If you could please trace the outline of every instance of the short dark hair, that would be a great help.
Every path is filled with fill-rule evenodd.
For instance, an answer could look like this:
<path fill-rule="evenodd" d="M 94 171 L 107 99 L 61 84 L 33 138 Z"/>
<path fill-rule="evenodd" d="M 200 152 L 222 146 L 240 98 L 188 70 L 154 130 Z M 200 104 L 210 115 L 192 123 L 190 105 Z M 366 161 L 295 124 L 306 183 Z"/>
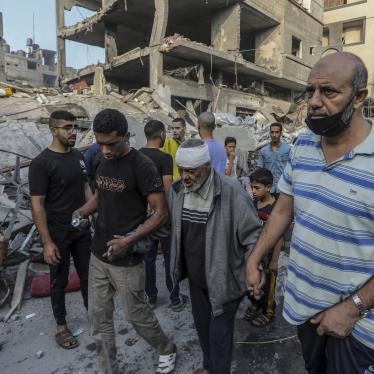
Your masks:
<path fill-rule="evenodd" d="M 178 122 L 181 123 L 183 127 L 186 127 L 186 123 L 184 119 L 179 117 L 174 119 L 173 118 L 172 123 Z"/>
<path fill-rule="evenodd" d="M 128 124 L 126 118 L 122 113 L 117 110 L 113 109 L 104 109 L 97 114 L 94 119 L 93 124 L 93 131 L 95 132 L 108 134 L 114 131 L 116 131 L 118 135 L 123 136 L 128 133 Z"/>
<path fill-rule="evenodd" d="M 198 120 L 199 126 L 210 132 L 212 132 L 214 131 L 216 127 L 214 114 L 210 112 L 203 112 L 199 115 Z"/>
<path fill-rule="evenodd" d="M 205 144 L 205 142 L 200 139 L 197 139 L 191 138 L 186 140 L 179 146 L 182 148 L 192 148 L 201 146 Z"/>
<path fill-rule="evenodd" d="M 252 182 L 256 182 L 262 184 L 266 186 L 274 184 L 273 183 L 273 176 L 270 170 L 269 170 L 265 168 L 257 168 L 250 176 L 250 181 Z"/>
<path fill-rule="evenodd" d="M 279 127 L 281 132 L 283 129 L 283 128 L 282 124 L 278 122 L 275 122 L 270 125 L 270 129 L 273 127 Z"/>
<path fill-rule="evenodd" d="M 235 137 L 231 137 L 229 136 L 225 138 L 224 143 L 225 146 L 230 143 L 234 143 L 236 144 L 237 142 Z"/>
<path fill-rule="evenodd" d="M 163 123 L 161 121 L 155 120 L 149 120 L 144 127 L 144 132 L 147 139 L 152 139 L 158 137 L 162 131 L 165 131 L 165 127 Z"/>
<path fill-rule="evenodd" d="M 58 110 L 53 112 L 52 112 L 49 119 L 49 127 L 53 127 L 57 126 L 57 125 L 60 120 L 69 121 L 75 121 L 76 119 L 76 117 L 71 113 L 67 111 L 63 110 Z"/>

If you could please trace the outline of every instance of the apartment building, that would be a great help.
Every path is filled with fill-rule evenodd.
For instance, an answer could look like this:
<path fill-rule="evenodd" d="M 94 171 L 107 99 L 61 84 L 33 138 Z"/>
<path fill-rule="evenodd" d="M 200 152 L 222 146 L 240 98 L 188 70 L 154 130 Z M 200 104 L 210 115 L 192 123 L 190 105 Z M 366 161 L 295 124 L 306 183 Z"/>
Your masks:
<path fill-rule="evenodd" d="M 374 97 L 374 0 L 325 0 L 324 3 L 325 10 L 324 15 L 324 24 L 322 44 L 325 49 L 324 53 L 329 53 L 335 51 L 346 51 L 354 53 L 361 57 L 365 63 L 369 71 L 369 89 L 371 97 Z M 374 118 L 374 102 L 373 109 L 370 116 Z"/>
<path fill-rule="evenodd" d="M 56 83 L 57 72 L 57 68 L 55 59 L 56 55 L 55 51 L 40 48 L 31 38 L 28 38 L 26 42 L 26 49 L 24 50 L 12 51 L 10 46 L 3 37 L 3 17 L 0 11 L 0 81 L 7 82 L 21 81 L 35 87 L 45 86 L 46 87 L 54 87 Z"/>
<path fill-rule="evenodd" d="M 92 83 L 96 66 L 90 66 L 82 69 L 72 76 L 66 75 L 66 56 L 65 41 L 69 40 L 105 48 L 106 62 L 102 64 L 106 81 L 116 85 L 120 92 L 148 86 L 167 103 L 175 107 L 189 99 L 198 100 L 205 105 L 214 102 L 217 110 L 238 114 L 257 110 L 268 99 L 293 102 L 304 89 L 307 78 L 312 66 L 320 58 L 323 23 L 323 0 L 106 0 L 56 0 L 58 71 L 61 82 L 72 82 L 82 79 Z M 82 7 L 95 11 L 94 15 L 70 27 L 64 25 L 64 14 L 75 6 Z"/>

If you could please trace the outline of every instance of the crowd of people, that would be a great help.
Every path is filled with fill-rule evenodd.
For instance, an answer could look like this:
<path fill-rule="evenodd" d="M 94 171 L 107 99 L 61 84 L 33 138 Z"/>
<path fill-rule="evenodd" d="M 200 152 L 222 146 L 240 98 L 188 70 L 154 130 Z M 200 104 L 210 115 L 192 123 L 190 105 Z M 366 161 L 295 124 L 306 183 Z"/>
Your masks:
<path fill-rule="evenodd" d="M 64 349 L 76 348 L 79 343 L 69 329 L 66 318 L 65 295 L 71 256 L 80 279 L 82 296 L 95 342 L 99 369 L 104 374 L 119 374 L 113 317 L 115 292 L 119 296 L 126 320 L 160 354 L 156 373 L 171 373 L 175 370 L 177 347 L 165 334 L 152 309 L 157 308 L 156 259 L 160 249 L 163 255 L 166 284 L 170 297 L 170 311 L 177 313 L 185 308 L 188 297 L 180 294 L 179 283 L 187 278 L 193 318 L 202 353 L 201 367 L 195 374 L 230 374 L 235 316 L 244 297 L 251 301 L 243 316 L 254 327 L 264 327 L 275 319 L 275 290 L 279 258 L 286 230 L 294 223 L 282 316 L 297 328 L 306 370 L 313 374 L 366 374 L 374 372 L 374 159 L 374 132 L 371 122 L 363 117 L 363 104 L 367 96 L 367 70 L 360 58 L 350 53 L 341 52 L 322 58 L 311 70 L 306 89 L 308 110 L 306 122 L 309 129 L 299 136 L 292 148 L 281 141 L 282 123 L 274 122 L 270 127 L 270 143 L 260 151 L 255 170 L 247 177 L 238 165 L 235 136 L 226 137 L 224 144 L 214 138 L 215 116 L 206 111 L 199 115 L 197 125 L 200 139 L 186 139 L 186 124 L 183 118 L 173 118 L 170 139 L 163 123 L 152 118 L 144 127 L 147 143 L 139 150 L 130 147 L 128 126 L 125 114 L 113 109 L 104 109 L 92 121 L 96 143 L 86 151 L 85 157 L 74 148 L 78 127 L 73 115 L 65 110 L 51 113 L 49 124 L 53 139 L 51 145 L 31 162 L 29 180 L 33 217 L 43 245 L 44 258 L 50 267 L 52 312 L 56 321 L 56 343 Z"/>

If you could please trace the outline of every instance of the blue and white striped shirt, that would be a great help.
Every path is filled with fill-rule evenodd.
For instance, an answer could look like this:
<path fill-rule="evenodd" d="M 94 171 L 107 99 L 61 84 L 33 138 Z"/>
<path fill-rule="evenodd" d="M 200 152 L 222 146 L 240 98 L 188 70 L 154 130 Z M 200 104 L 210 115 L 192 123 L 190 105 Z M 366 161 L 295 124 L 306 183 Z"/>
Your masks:
<path fill-rule="evenodd" d="M 271 190 L 272 194 L 273 192 L 279 193 L 277 186 L 278 182 L 289 159 L 290 145 L 285 143 L 280 143 L 276 151 L 274 152 L 271 147 L 271 143 L 262 148 L 260 152 L 259 157 L 256 163 L 258 167 L 262 167 L 267 169 L 271 171 L 273 175 L 273 185 Z"/>
<path fill-rule="evenodd" d="M 374 274 L 374 125 L 369 135 L 361 144 L 331 164 L 326 164 L 319 137 L 310 131 L 300 136 L 295 146 L 291 159 L 288 163 L 278 184 L 279 190 L 294 197 L 295 223 L 292 239 L 289 264 L 286 285 L 283 317 L 292 324 L 302 324 L 317 313 L 336 304 L 353 294 L 367 282 Z M 353 336 L 367 346 L 374 349 L 374 308 L 368 315 L 356 323 L 352 332 Z"/>

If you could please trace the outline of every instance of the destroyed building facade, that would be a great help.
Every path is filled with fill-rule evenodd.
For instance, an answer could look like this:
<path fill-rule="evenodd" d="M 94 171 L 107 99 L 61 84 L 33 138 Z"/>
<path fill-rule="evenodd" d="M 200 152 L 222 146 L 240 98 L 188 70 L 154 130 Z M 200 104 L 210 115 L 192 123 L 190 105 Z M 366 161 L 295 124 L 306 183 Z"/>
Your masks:
<path fill-rule="evenodd" d="M 35 87 L 39 87 L 43 86 L 48 87 L 54 87 L 56 83 L 57 72 L 56 63 L 56 52 L 51 50 L 40 48 L 38 44 L 34 43 L 31 37 L 26 40 L 26 50 L 11 51 L 11 48 L 4 38 L 3 31 L 3 17 L 0 11 L 0 81 L 6 82 L 10 83 L 16 81 Z"/>
<path fill-rule="evenodd" d="M 323 23 L 323 0 L 121 0 L 56 0 L 58 74 L 61 82 L 70 83 L 83 79 L 92 85 L 96 66 L 88 66 L 71 75 L 66 74 L 66 58 L 65 41 L 69 40 L 104 48 L 106 61 L 102 65 L 106 81 L 117 87 L 120 93 L 148 86 L 167 104 L 177 110 L 182 108 L 190 100 L 203 111 L 210 105 L 213 110 L 228 112 L 238 115 L 250 114 L 264 106 L 264 102 L 294 102 L 304 89 L 307 78 L 312 66 L 320 58 Z M 83 7 L 96 13 L 73 26 L 64 26 L 64 12 L 75 6 Z"/>
<path fill-rule="evenodd" d="M 361 57 L 368 69 L 368 85 L 370 98 L 367 101 L 365 107 L 365 113 L 367 117 L 374 117 L 374 2 L 370 0 L 324 0 L 325 11 L 322 44 L 325 49 L 325 53 L 330 53 L 336 51 L 344 51 L 351 52 Z"/>

